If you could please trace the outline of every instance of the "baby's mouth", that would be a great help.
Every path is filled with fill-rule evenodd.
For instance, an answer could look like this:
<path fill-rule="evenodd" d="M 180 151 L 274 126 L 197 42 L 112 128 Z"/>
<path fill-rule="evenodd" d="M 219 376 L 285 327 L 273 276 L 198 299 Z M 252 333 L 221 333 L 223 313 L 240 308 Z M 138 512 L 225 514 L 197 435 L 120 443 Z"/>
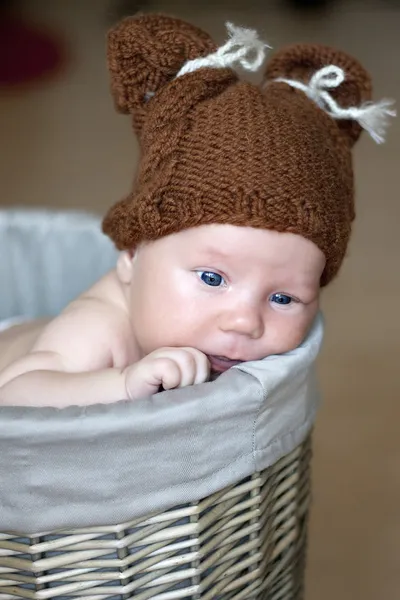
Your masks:
<path fill-rule="evenodd" d="M 238 365 L 244 361 L 238 360 L 232 360 L 226 357 L 221 356 L 207 355 L 207 357 L 210 363 L 211 371 L 215 373 L 220 373 L 224 372 L 232 367 Z"/>

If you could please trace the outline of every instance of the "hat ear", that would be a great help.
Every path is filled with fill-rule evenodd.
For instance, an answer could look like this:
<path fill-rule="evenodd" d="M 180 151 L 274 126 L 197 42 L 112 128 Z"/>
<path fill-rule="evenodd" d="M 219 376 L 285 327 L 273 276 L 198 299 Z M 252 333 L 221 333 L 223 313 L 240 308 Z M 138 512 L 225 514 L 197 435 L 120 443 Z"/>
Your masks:
<path fill-rule="evenodd" d="M 289 80 L 293 82 L 300 82 L 307 86 L 315 74 L 325 67 L 333 66 L 343 71 L 344 79 L 338 86 L 327 86 L 326 90 L 341 109 L 346 109 L 350 107 L 359 107 L 371 100 L 372 88 L 370 76 L 360 63 L 355 59 L 343 52 L 327 46 L 308 44 L 299 44 L 283 48 L 273 56 L 267 66 L 265 80 L 267 84 L 277 79 Z M 358 121 L 351 118 L 342 118 L 337 118 L 337 126 L 346 136 L 351 146 L 357 141 L 362 131 L 362 127 Z M 329 71 L 325 80 L 329 82 Z"/>
<path fill-rule="evenodd" d="M 212 39 L 200 29 L 180 20 L 161 15 L 144 15 L 125 19 L 108 33 L 108 66 L 111 78 L 111 88 L 116 108 L 120 112 L 133 115 L 135 128 L 140 130 L 146 111 L 146 105 L 149 99 L 174 78 L 185 62 L 208 54 L 215 51 L 216 47 Z"/>

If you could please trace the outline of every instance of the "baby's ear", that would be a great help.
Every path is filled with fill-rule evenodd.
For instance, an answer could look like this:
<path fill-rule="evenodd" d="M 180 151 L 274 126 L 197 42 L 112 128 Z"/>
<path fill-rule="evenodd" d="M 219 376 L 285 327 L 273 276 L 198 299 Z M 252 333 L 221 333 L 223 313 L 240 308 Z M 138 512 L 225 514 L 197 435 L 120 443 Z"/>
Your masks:
<path fill-rule="evenodd" d="M 271 83 L 276 79 L 282 79 L 293 80 L 308 84 L 315 73 L 325 67 L 332 65 L 344 70 L 345 79 L 338 88 L 328 90 L 340 107 L 345 108 L 353 106 L 357 107 L 371 100 L 372 88 L 370 76 L 360 63 L 354 58 L 342 51 L 326 46 L 314 44 L 298 44 L 283 48 L 273 56 L 267 66 L 265 77 L 265 84 Z M 361 134 L 362 128 L 359 123 L 354 120 L 339 119 L 336 124 L 346 137 L 351 147 L 355 143 Z"/>
<path fill-rule="evenodd" d="M 133 115 L 135 129 L 140 131 L 146 112 L 147 102 L 164 86 L 175 77 L 183 65 L 188 61 L 215 51 L 216 47 L 212 39 L 201 30 L 180 20 L 161 15 L 142 15 L 125 19 L 110 31 L 108 38 L 108 66 L 111 77 L 111 88 L 116 108 L 120 112 Z"/>
<path fill-rule="evenodd" d="M 117 276 L 121 284 L 129 285 L 131 283 L 133 271 L 133 262 L 135 251 L 122 251 L 118 257 L 116 268 Z"/>

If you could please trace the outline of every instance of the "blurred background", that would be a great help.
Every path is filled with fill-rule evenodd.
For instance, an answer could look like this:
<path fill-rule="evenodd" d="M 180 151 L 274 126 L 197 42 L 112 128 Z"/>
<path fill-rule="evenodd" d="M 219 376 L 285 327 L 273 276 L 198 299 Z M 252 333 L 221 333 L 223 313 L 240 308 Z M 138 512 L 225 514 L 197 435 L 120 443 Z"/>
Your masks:
<path fill-rule="evenodd" d="M 400 4 L 392 0 L 142 0 L 46 0 L 24 1 L 0 0 L 0 205 L 85 209 L 101 213 L 124 194 L 131 184 L 137 158 L 137 147 L 128 118 L 115 114 L 108 90 L 108 78 L 105 66 L 105 34 L 110 25 L 123 16 L 140 11 L 158 10 L 185 18 L 206 29 L 221 43 L 225 37 L 224 21 L 257 28 L 273 48 L 289 42 L 312 41 L 337 45 L 358 57 L 373 75 L 376 99 L 387 96 L 400 99 Z M 326 343 L 318 364 L 324 400 L 315 434 L 314 493 L 307 580 L 306 600 L 398 600 L 400 596 L 400 238 L 399 172 L 400 168 L 400 123 L 394 120 L 386 144 L 378 148 L 365 134 L 355 150 L 358 215 L 349 254 L 341 275 L 324 293 L 323 306 L 327 323 Z"/>

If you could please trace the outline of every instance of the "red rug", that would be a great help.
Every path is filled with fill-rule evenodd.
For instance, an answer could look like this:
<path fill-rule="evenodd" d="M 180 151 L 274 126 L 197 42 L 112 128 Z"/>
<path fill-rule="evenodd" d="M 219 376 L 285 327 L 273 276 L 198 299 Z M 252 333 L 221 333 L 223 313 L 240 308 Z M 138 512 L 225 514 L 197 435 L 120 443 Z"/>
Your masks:
<path fill-rule="evenodd" d="M 62 43 L 53 35 L 49 32 L 38 28 L 15 17 L 2 14 L 0 22 L 0 88 L 6 89 L 33 84 L 52 77 L 59 73 L 65 65 L 66 59 L 65 50 Z"/>

